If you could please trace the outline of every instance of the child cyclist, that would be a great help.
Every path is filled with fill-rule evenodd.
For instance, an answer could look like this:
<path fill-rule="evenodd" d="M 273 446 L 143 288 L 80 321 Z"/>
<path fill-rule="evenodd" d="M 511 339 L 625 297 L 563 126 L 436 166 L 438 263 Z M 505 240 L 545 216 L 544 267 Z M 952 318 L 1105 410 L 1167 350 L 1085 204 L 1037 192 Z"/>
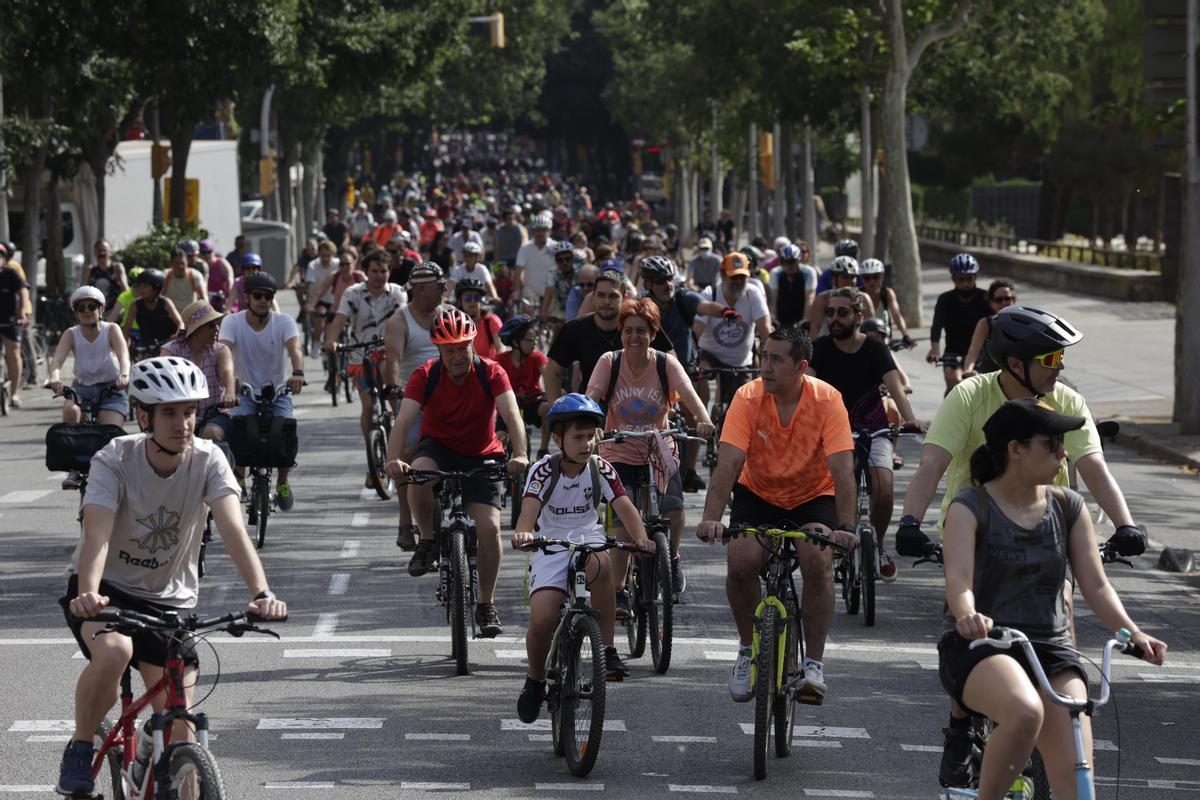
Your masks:
<path fill-rule="evenodd" d="M 535 539 L 534 527 L 543 538 L 578 538 L 584 543 L 602 543 L 606 537 L 596 510 L 600 499 L 609 502 L 635 544 L 643 550 L 654 551 L 639 515 L 612 465 L 594 454 L 597 444 L 597 432 L 606 418 L 597 401 L 575 392 L 557 399 L 546 413 L 552 435 L 561 452 L 542 458 L 531 467 L 512 544 L 516 548 Z M 526 635 L 528 674 L 517 704 L 519 718 L 527 725 L 537 720 L 545 693 L 544 666 L 567 587 L 568 552 L 534 553 L 529 566 L 530 621 Z M 587 574 L 593 605 L 599 616 L 604 639 L 607 672 L 609 681 L 620 681 L 628 672 L 614 648 L 615 593 L 607 552 L 599 552 L 588 559 Z"/>

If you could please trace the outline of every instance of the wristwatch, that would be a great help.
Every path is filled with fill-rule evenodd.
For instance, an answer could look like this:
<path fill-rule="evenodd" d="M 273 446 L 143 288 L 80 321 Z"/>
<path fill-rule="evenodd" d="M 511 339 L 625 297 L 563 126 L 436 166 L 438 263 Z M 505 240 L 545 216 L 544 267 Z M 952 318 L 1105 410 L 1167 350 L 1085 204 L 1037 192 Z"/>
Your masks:
<path fill-rule="evenodd" d="M 275 593 L 269 589 L 267 589 L 258 593 L 254 598 L 254 600 L 269 600 L 276 599 Z"/>

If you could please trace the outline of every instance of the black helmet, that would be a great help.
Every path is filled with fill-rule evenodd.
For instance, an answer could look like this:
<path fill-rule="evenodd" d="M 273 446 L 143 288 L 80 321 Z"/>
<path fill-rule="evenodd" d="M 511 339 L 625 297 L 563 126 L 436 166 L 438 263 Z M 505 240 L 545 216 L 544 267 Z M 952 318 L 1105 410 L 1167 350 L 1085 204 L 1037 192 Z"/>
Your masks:
<path fill-rule="evenodd" d="M 1003 366 L 1007 357 L 1015 357 L 1023 362 L 1027 362 L 1038 356 L 1053 352 L 1078 343 L 1082 338 L 1082 334 L 1066 321 L 1054 314 L 1037 308 L 1025 306 L 1017 306 L 1004 309 L 992 318 L 992 326 L 987 345 L 989 353 L 994 361 Z"/>
<path fill-rule="evenodd" d="M 514 341 L 522 338 L 527 330 L 534 324 L 535 320 L 530 317 L 517 315 L 510 318 L 502 325 L 499 331 L 499 336 L 501 343 L 508 347 L 512 347 Z"/>
<path fill-rule="evenodd" d="M 864 320 L 860 325 L 860 331 L 865 334 L 876 333 L 887 337 L 887 327 L 881 319 L 875 317 L 871 317 Z"/>
<path fill-rule="evenodd" d="M 750 270 L 755 270 L 766 258 L 765 253 L 759 248 L 753 245 L 747 245 L 740 250 L 748 259 L 750 263 Z"/>
<path fill-rule="evenodd" d="M 648 279 L 665 280 L 669 281 L 674 278 L 674 266 L 670 259 L 663 256 L 655 255 L 644 258 L 641 260 L 639 269 L 642 275 Z"/>
<path fill-rule="evenodd" d="M 138 283 L 148 285 L 161 292 L 165 285 L 165 274 L 161 270 L 154 268 L 144 269 L 138 278 Z"/>
<path fill-rule="evenodd" d="M 478 292 L 481 294 L 485 292 L 485 284 L 481 279 L 467 277 L 462 279 L 455 284 L 455 298 L 459 301 L 464 293 L 470 291 Z"/>
<path fill-rule="evenodd" d="M 835 256 L 847 255 L 857 259 L 859 250 L 859 246 L 856 241 L 849 239 L 843 239 L 836 242 L 834 246 L 834 250 Z"/>
<path fill-rule="evenodd" d="M 270 274 L 260 271 L 245 280 L 243 290 L 247 295 L 253 291 L 268 291 L 274 294 L 277 292 L 277 284 L 274 278 Z"/>

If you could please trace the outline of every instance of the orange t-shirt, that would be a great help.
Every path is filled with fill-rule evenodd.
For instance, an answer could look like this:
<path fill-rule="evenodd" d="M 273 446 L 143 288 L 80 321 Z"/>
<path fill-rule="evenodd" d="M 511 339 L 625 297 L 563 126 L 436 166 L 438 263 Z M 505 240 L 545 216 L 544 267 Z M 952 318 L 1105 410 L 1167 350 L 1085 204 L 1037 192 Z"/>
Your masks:
<path fill-rule="evenodd" d="M 829 384 L 806 375 L 800 399 L 788 425 L 781 424 L 774 396 L 765 391 L 761 377 L 749 382 L 737 391 L 724 419 L 721 440 L 745 452 L 747 457 L 738 482 L 763 499 L 779 508 L 792 509 L 822 495 L 835 495 L 835 485 L 826 460 L 829 455 L 853 450 L 853 441 L 848 416 L 839 392 Z"/>

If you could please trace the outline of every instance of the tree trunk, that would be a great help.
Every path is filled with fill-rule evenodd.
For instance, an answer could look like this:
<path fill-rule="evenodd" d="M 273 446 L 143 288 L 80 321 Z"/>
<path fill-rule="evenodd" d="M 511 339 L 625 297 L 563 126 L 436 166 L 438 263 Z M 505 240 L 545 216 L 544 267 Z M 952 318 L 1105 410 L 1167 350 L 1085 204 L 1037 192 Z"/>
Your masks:
<path fill-rule="evenodd" d="M 803 172 L 801 205 L 803 222 L 803 226 L 801 230 L 802 236 L 813 248 L 814 254 L 820 233 L 816 210 L 816 193 L 814 163 L 814 153 L 813 132 L 811 124 L 806 120 L 805 124 L 802 163 Z"/>
<path fill-rule="evenodd" d="M 1141 207 L 1142 193 L 1135 189 L 1128 192 L 1127 209 L 1125 224 L 1125 237 L 1126 249 L 1131 254 L 1136 252 L 1137 248 L 1141 218 Z"/>
<path fill-rule="evenodd" d="M 751 123 L 749 129 L 749 142 L 748 203 L 747 223 L 744 229 L 748 242 L 758 235 L 759 194 L 758 189 L 759 184 L 758 171 L 757 127 L 756 123 Z"/>
<path fill-rule="evenodd" d="M 69 294 L 70 289 L 66 279 L 63 261 L 62 216 L 59 188 L 60 177 L 52 173 L 49 178 L 46 207 L 46 230 L 45 275 L 47 293 L 52 296 Z"/>
<path fill-rule="evenodd" d="M 170 133 L 172 167 L 171 176 L 171 190 L 169 199 L 170 217 L 183 226 L 185 220 L 186 186 L 186 177 L 187 163 L 193 138 L 194 123 L 188 123 L 177 120 Z"/>
<path fill-rule="evenodd" d="M 908 75 L 902 29 L 899 45 L 893 37 L 893 58 L 886 77 L 883 102 L 883 122 L 882 127 L 885 165 L 888 173 L 886 203 L 890 210 L 889 228 L 893 284 L 900 305 L 910 326 L 918 327 L 923 324 L 921 265 L 914 219 L 907 159 L 907 146 L 905 128 L 906 99 Z"/>
<path fill-rule="evenodd" d="M 874 149 L 872 133 L 871 95 L 869 87 L 864 83 L 860 90 L 860 161 L 861 189 L 860 193 L 861 221 L 860 251 L 867 257 L 875 251 L 875 186 Z"/>
<path fill-rule="evenodd" d="M 22 255 L 22 265 L 26 271 L 27 280 L 31 287 L 31 295 L 34 299 L 34 309 L 36 314 L 37 274 L 37 263 L 41 248 L 41 181 L 48 150 L 47 146 L 43 145 L 37 149 L 30 164 L 22 172 L 23 198 L 24 215 L 21 241 Z"/>
<path fill-rule="evenodd" d="M 277 193 L 279 200 L 280 220 L 289 225 L 294 225 L 293 208 L 293 189 L 291 179 L 291 168 L 295 161 L 295 148 L 299 145 L 294 141 L 285 141 L 283 143 L 283 153 L 278 165 L 278 172 Z"/>
<path fill-rule="evenodd" d="M 800 234 L 800 230 L 797 224 L 797 195 L 796 166 L 794 140 L 794 127 L 792 121 L 786 120 L 780 122 L 780 135 L 779 152 L 782 159 L 784 201 L 784 212 L 785 216 L 783 230 L 790 239 L 796 239 Z"/>
<path fill-rule="evenodd" d="M 890 263 L 890 233 L 891 229 L 889 208 L 890 204 L 887 200 L 890 196 L 889 178 L 885 161 L 877 168 L 877 196 L 881 199 L 877 204 L 875 216 L 876 221 L 873 253 L 867 253 L 887 263 Z M 878 142 L 882 140 L 882 110 L 878 108 L 872 116 L 873 130 L 873 139 Z"/>

